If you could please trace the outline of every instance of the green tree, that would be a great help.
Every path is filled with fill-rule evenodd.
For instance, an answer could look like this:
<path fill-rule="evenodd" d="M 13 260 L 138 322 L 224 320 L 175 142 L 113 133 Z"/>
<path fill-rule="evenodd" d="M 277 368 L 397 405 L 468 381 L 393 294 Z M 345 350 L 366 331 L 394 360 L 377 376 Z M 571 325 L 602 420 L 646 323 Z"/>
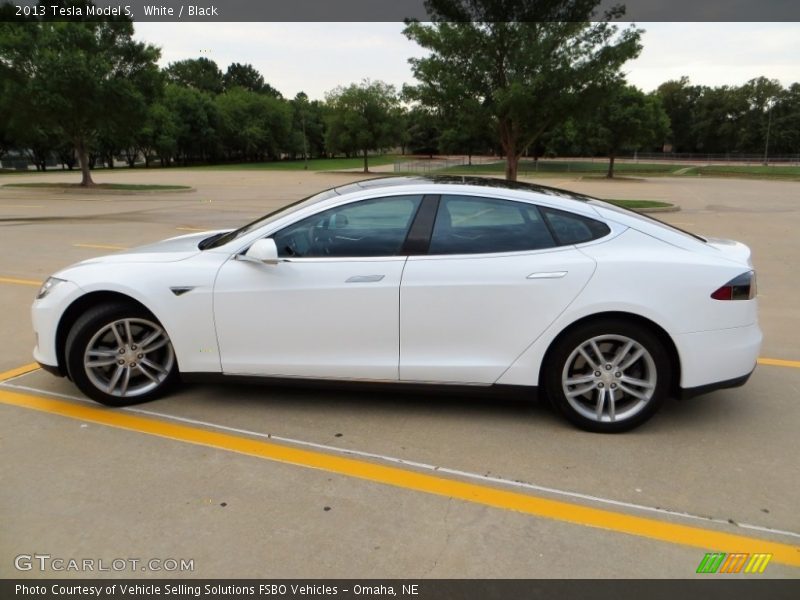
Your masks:
<path fill-rule="evenodd" d="M 434 23 L 409 22 L 404 34 L 430 52 L 429 57 L 409 59 L 420 89 L 417 95 L 424 103 L 435 106 L 452 106 L 461 98 L 472 98 L 486 108 L 496 127 L 498 141 L 506 157 L 506 178 L 516 180 L 519 158 L 542 134 L 597 97 L 597 89 L 615 78 L 624 62 L 638 55 L 640 31 L 632 26 L 621 30 L 609 21 L 622 15 L 623 9 L 616 7 L 607 12 L 603 22 L 590 21 L 601 0 L 485 0 L 426 0 L 426 6 Z"/>
<path fill-rule="evenodd" d="M 469 97 L 461 100 L 457 106 L 449 107 L 442 117 L 443 125 L 439 143 L 441 151 L 448 154 L 466 154 L 468 158 L 468 163 L 472 165 L 472 155 L 478 153 L 484 153 L 494 145 L 496 139 L 493 131 L 491 114 L 477 98 Z"/>
<path fill-rule="evenodd" d="M 0 61 L 8 70 L 15 99 L 13 114 L 17 122 L 36 123 L 48 137 L 55 136 L 72 144 L 75 148 L 81 166 L 83 186 L 93 185 L 90 170 L 90 148 L 100 130 L 111 130 L 141 121 L 144 117 L 148 101 L 157 95 L 160 83 L 156 62 L 160 51 L 153 46 L 133 40 L 133 23 L 126 17 L 111 17 L 103 21 L 78 21 L 62 22 L 31 19 L 23 22 L 0 22 Z M 47 0 L 46 5 L 79 6 L 85 7 L 91 4 L 85 0 Z"/>
<path fill-rule="evenodd" d="M 772 136 L 772 110 L 779 101 L 784 91 L 780 83 L 776 80 L 771 80 L 765 77 L 758 77 L 747 82 L 739 89 L 749 107 L 742 121 L 741 137 L 739 141 L 739 150 L 743 152 L 750 152 L 755 153 L 764 151 L 767 143 L 767 129 Z"/>
<path fill-rule="evenodd" d="M 428 155 L 432 158 L 434 154 L 438 152 L 439 148 L 441 132 L 440 127 L 440 117 L 428 108 L 417 106 L 410 110 L 406 117 L 405 124 L 407 128 L 407 144 L 410 154 Z"/>
<path fill-rule="evenodd" d="M 327 94 L 326 99 L 331 111 L 328 123 L 326 142 L 330 152 L 363 153 L 364 173 L 368 173 L 368 151 L 386 148 L 394 144 L 399 136 L 396 115 L 398 98 L 394 87 L 381 81 L 364 80 L 361 84 L 352 84 L 347 87 L 338 87 Z"/>
<path fill-rule="evenodd" d="M 730 153 L 740 151 L 744 120 L 750 108 L 747 99 L 740 89 L 732 86 L 721 86 L 713 88 L 703 86 L 695 106 L 695 117 L 693 127 L 697 151 L 707 153 Z"/>
<path fill-rule="evenodd" d="M 175 62 L 169 64 L 165 71 L 169 82 L 211 94 L 217 94 L 223 91 L 223 74 L 215 62 L 204 57 L 193 59 L 187 59 Z"/>
<path fill-rule="evenodd" d="M 290 108 L 284 101 L 238 87 L 236 87 L 215 98 L 219 129 L 219 137 L 229 159 L 263 160 L 265 156 L 276 159 L 288 143 L 290 124 Z"/>
<path fill-rule="evenodd" d="M 670 80 L 661 84 L 656 91 L 670 120 L 671 132 L 670 140 L 673 147 L 673 152 L 694 152 L 696 147 L 696 134 L 695 130 L 696 106 L 702 91 L 701 87 L 691 85 L 688 77 L 682 77 L 678 80 Z"/>
<path fill-rule="evenodd" d="M 664 136 L 669 132 L 669 119 L 662 106 L 658 97 L 654 95 L 648 95 L 633 86 L 627 85 L 623 82 L 618 82 L 607 89 L 604 99 L 591 119 L 592 140 L 597 148 L 605 152 L 609 158 L 608 178 L 613 178 L 615 158 L 621 150 L 628 149 L 635 150 L 647 145 L 663 143 Z"/>
<path fill-rule="evenodd" d="M 236 87 L 241 87 L 250 91 L 261 93 L 277 98 L 282 98 L 280 92 L 267 83 L 257 69 L 250 64 L 231 63 L 222 78 L 223 87 L 226 91 Z"/>
<path fill-rule="evenodd" d="M 139 134 L 138 141 L 139 148 L 145 160 L 145 166 L 149 167 L 151 154 L 157 155 L 162 167 L 169 166 L 178 151 L 178 136 L 181 125 L 177 115 L 168 107 L 163 100 L 152 105 L 149 109 L 148 114 L 142 129 Z"/>
<path fill-rule="evenodd" d="M 772 110 L 771 120 L 770 148 L 776 153 L 793 154 L 800 155 L 800 83 L 794 83 L 782 92 Z"/>
<path fill-rule="evenodd" d="M 186 165 L 192 160 L 206 161 L 214 157 L 218 147 L 217 126 L 217 114 L 215 105 L 211 96 L 206 93 L 193 88 L 172 84 L 168 84 L 165 89 L 164 104 L 171 115 L 171 119 L 175 125 L 174 134 L 175 151 L 174 155 Z"/>

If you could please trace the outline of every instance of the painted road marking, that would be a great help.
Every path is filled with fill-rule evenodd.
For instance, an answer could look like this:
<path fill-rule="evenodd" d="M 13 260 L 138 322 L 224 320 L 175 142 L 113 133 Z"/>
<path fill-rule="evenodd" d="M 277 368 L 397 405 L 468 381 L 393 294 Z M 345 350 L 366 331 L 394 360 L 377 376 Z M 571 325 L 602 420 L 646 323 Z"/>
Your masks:
<path fill-rule="evenodd" d="M 5 383 L 23 375 L 39 370 L 41 368 L 38 363 L 31 363 L 0 373 L 0 383 Z"/>
<path fill-rule="evenodd" d="M 75 247 L 95 249 L 118 250 L 124 250 L 129 248 L 121 246 L 115 245 L 96 244 L 78 243 L 74 243 L 73 246 Z"/>
<path fill-rule="evenodd" d="M 4 277 L 0 277 L 0 283 L 4 283 L 22 285 L 27 285 L 41 287 L 43 280 L 34 280 L 15 278 Z"/>
<path fill-rule="evenodd" d="M 775 366 L 787 367 L 794 368 L 800 368 L 800 361 L 786 360 L 782 359 L 766 358 L 759 358 L 757 362 L 762 365 Z"/>
<path fill-rule="evenodd" d="M 716 550 L 722 552 L 765 552 L 773 554 L 775 562 L 800 567 L 800 547 L 766 540 L 683 525 L 602 509 L 484 486 L 355 459 L 281 445 L 133 415 L 120 411 L 77 405 L 72 403 L 0 389 L 0 403 L 36 410 L 61 416 L 269 460 L 338 474 L 401 488 L 580 525 L 592 527 L 680 545 Z"/>
<path fill-rule="evenodd" d="M 730 520 L 697 515 L 691 513 L 643 505 L 533 484 L 517 480 L 512 480 L 455 469 L 386 455 L 334 446 L 229 426 L 139 408 L 125 407 L 118 410 L 181 422 L 270 440 L 289 444 L 391 463 L 438 473 L 456 476 L 488 483 L 529 490 L 619 507 L 684 519 L 701 521 L 707 523 L 716 523 L 726 526 L 730 526 Z M 96 407 L 97 403 L 86 398 L 9 383 L 10 379 L 4 381 L 0 380 L 0 385 L 17 390 L 77 401 Z M 737 527 L 765 533 L 800 538 L 800 533 L 745 523 L 737 522 Z"/>
<path fill-rule="evenodd" d="M 190 227 L 177 227 L 174 229 L 181 231 L 201 232 L 205 231 L 209 231 L 209 229 L 198 228 Z"/>

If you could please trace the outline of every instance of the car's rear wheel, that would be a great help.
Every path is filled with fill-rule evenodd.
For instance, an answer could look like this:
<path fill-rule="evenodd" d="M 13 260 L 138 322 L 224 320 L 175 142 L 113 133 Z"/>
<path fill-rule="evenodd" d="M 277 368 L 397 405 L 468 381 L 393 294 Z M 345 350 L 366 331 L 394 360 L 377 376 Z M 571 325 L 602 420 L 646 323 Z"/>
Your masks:
<path fill-rule="evenodd" d="M 664 401 L 670 387 L 671 371 L 670 359 L 662 341 L 649 329 L 633 322 L 611 319 L 583 324 L 570 331 L 558 341 L 551 354 L 546 367 L 545 382 L 547 395 L 564 416 L 577 426 L 589 431 L 610 433 L 630 430 L 652 417 Z"/>
<path fill-rule="evenodd" d="M 167 333 L 161 325 L 149 312 L 135 305 L 123 304 L 107 304 L 92 308 L 79 318 L 73 326 L 66 341 L 66 360 L 70 378 L 84 394 L 101 403 L 113 406 L 123 406 L 151 400 L 164 394 L 177 377 L 177 365 L 173 348 Z"/>

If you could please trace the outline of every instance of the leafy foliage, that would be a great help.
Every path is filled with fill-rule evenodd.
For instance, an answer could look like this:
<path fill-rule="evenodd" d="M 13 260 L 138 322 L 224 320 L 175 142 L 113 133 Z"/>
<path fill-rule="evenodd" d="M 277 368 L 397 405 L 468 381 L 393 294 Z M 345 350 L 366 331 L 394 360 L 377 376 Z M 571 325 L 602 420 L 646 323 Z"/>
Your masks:
<path fill-rule="evenodd" d="M 165 73 L 169 81 L 178 85 L 213 94 L 220 93 L 223 89 L 223 74 L 215 62 L 204 57 L 193 59 L 187 59 L 171 63 L 166 69 Z"/>
<path fill-rule="evenodd" d="M 644 146 L 662 143 L 669 129 L 669 119 L 664 111 L 659 98 L 653 95 L 647 95 L 636 88 L 620 82 L 612 85 L 607 88 L 603 99 L 593 117 L 587 124 L 594 147 L 610 157 L 607 178 L 614 178 L 614 160 L 621 150 L 626 149 L 637 150 Z"/>
<path fill-rule="evenodd" d="M 394 87 L 382 82 L 365 80 L 360 84 L 353 84 L 347 87 L 336 88 L 327 95 L 327 103 L 331 110 L 326 140 L 329 150 L 334 153 L 343 152 L 348 155 L 361 152 L 364 159 L 364 172 L 368 173 L 368 152 L 388 147 L 394 143 L 398 134 L 398 124 L 395 110 L 398 104 L 398 98 Z"/>
<path fill-rule="evenodd" d="M 17 134 L 18 143 L 34 152 L 47 154 L 55 148 L 55 139 L 67 140 L 75 146 L 81 165 L 83 186 L 92 184 L 89 168 L 89 149 L 100 132 L 129 135 L 132 124 L 144 119 L 149 100 L 158 94 L 162 81 L 156 64 L 159 54 L 158 48 L 133 40 L 133 24 L 127 17 L 112 17 L 105 21 L 56 22 L 31 19 L 23 22 L 5 22 L 0 24 L 0 60 L 4 65 L 8 79 L 4 90 L 9 99 L 12 128 Z M 90 5 L 86 0 L 67 1 L 61 0 L 60 5 Z"/>
<path fill-rule="evenodd" d="M 516 179 L 519 157 L 548 130 L 597 99 L 599 90 L 617 77 L 623 63 L 638 54 L 640 31 L 631 26 L 621 31 L 609 22 L 589 22 L 601 0 L 531 1 L 525 0 L 427 0 L 426 5 L 434 23 L 408 22 L 404 34 L 432 53 L 427 57 L 410 59 L 414 74 L 420 83 L 413 95 L 422 103 L 449 112 L 467 100 L 482 106 L 496 126 L 498 141 L 507 157 L 506 178 Z M 616 8 L 606 15 L 609 19 L 620 16 L 620 10 Z"/>

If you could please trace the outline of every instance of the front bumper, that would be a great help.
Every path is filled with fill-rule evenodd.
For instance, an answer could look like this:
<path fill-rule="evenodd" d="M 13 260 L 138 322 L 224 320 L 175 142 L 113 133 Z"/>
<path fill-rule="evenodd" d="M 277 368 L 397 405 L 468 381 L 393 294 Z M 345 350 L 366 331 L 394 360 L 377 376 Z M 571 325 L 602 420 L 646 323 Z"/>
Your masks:
<path fill-rule="evenodd" d="M 61 375 L 61 371 L 56 350 L 56 342 L 58 325 L 67 307 L 82 293 L 80 288 L 74 283 L 69 281 L 65 281 L 54 287 L 48 295 L 41 299 L 34 300 L 31 309 L 31 317 L 36 340 L 36 344 L 33 353 L 34 360 L 46 370 L 53 367 Z"/>

